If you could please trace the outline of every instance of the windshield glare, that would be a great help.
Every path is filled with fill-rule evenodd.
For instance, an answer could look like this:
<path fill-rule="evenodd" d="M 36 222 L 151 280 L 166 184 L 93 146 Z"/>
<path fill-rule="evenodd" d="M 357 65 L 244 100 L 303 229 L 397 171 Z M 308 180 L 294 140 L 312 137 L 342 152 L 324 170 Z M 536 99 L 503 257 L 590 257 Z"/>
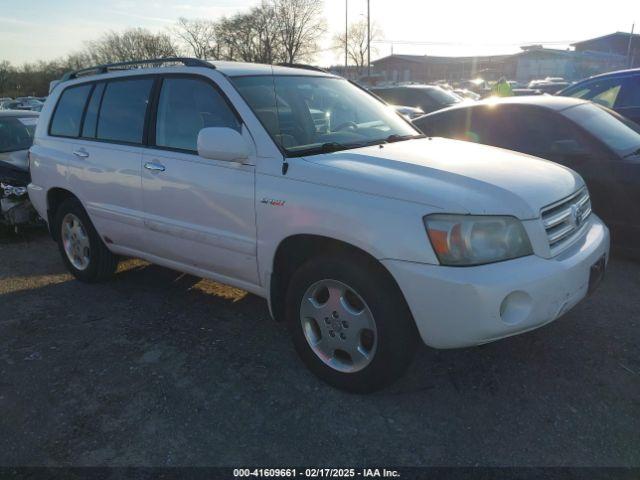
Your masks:
<path fill-rule="evenodd" d="M 277 144 L 290 156 L 318 153 L 323 145 L 331 144 L 338 149 L 352 148 L 385 141 L 389 137 L 407 137 L 420 136 L 419 132 L 406 122 L 393 109 L 341 78 L 302 76 L 255 76 L 232 78 L 234 84 Z"/>
<path fill-rule="evenodd" d="M 623 155 L 640 148 L 640 127 L 637 125 L 611 112 L 596 104 L 584 104 L 565 110 L 563 113 L 569 118 L 581 126 L 617 153 Z"/>
<path fill-rule="evenodd" d="M 30 149 L 32 144 L 37 120 L 37 117 L 8 117 L 4 118 L 0 118 L 0 153 L 4 153 Z"/>

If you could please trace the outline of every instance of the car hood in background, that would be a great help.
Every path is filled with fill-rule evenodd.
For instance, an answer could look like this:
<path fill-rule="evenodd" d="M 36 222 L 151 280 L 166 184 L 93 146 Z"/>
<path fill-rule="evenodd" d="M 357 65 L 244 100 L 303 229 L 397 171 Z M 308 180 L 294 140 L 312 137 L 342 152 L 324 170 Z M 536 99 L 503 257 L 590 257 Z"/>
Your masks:
<path fill-rule="evenodd" d="M 438 138 L 428 139 L 417 139 L 326 154 L 304 157 L 309 168 L 291 169 L 291 175 L 312 182 L 429 205 L 448 213 L 501 215 L 512 215 L 522 219 L 538 218 L 542 208 L 567 196 L 585 185 L 579 175 L 569 169 L 554 163 L 516 152 L 467 142 Z"/>
<path fill-rule="evenodd" d="M 0 153 L 0 161 L 3 162 L 8 163 L 17 168 L 24 171 L 28 171 L 28 150 L 23 150 L 19 151 Z"/>

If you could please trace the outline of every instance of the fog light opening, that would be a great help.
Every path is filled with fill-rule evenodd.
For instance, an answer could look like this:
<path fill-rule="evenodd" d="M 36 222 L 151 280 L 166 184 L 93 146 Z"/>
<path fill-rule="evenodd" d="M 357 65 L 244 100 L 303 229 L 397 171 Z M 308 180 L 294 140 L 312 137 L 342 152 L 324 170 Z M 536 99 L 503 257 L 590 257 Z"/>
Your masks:
<path fill-rule="evenodd" d="M 500 308 L 500 317 L 503 322 L 509 325 L 516 325 L 526 320 L 530 315 L 532 308 L 532 299 L 527 293 L 520 291 L 515 291 L 506 296 L 502 302 Z"/>

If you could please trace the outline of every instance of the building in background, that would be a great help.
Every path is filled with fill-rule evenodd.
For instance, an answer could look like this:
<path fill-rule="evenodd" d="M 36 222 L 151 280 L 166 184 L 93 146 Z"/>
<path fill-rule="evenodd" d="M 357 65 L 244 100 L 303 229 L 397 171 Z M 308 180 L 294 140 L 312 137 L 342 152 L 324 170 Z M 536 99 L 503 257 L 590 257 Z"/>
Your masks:
<path fill-rule="evenodd" d="M 640 67 L 640 34 L 631 35 L 624 32 L 617 32 L 615 33 L 579 42 L 572 44 L 576 52 L 587 53 L 594 53 L 607 54 L 624 57 L 628 63 L 625 65 L 631 68 L 636 67 Z"/>
<path fill-rule="evenodd" d="M 562 77 L 568 80 L 576 80 L 600 73 L 640 65 L 640 35 L 617 32 L 612 34 L 573 44 L 571 49 L 566 50 L 546 48 L 541 45 L 530 45 L 521 47 L 522 51 L 517 54 L 463 57 L 452 57 L 421 55 L 392 55 L 373 61 L 375 77 L 378 83 L 384 82 L 397 83 L 407 82 L 426 83 L 441 81 L 452 82 L 480 77 L 486 80 L 495 80 L 503 76 L 522 82 L 549 77 Z M 631 38 L 631 56 L 627 54 Z"/>
<path fill-rule="evenodd" d="M 626 67 L 626 57 L 612 52 L 584 51 L 552 49 L 539 46 L 525 46 L 520 53 L 514 55 L 515 67 L 515 79 L 520 82 L 527 82 L 534 79 L 540 79 L 548 77 L 562 77 L 568 80 L 578 80 L 593 75 Z"/>
<path fill-rule="evenodd" d="M 504 75 L 512 78 L 515 74 L 513 62 L 510 55 L 459 57 L 407 55 L 390 55 L 373 62 L 375 73 L 379 75 L 380 79 L 389 82 L 432 82 L 444 80 L 451 81 L 481 77 L 492 81 Z"/>

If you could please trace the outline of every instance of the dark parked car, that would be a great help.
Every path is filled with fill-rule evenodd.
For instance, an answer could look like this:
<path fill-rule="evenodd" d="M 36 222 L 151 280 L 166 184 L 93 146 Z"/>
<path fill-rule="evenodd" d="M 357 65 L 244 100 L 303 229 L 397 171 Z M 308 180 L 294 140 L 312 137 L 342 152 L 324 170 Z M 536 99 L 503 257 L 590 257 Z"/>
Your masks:
<path fill-rule="evenodd" d="M 23 111 L 8 111 L 2 110 L 0 114 L 0 224 L 15 226 L 31 222 L 35 220 L 37 216 L 29 201 L 26 185 L 30 182 L 28 152 L 32 144 L 39 113 Z"/>
<path fill-rule="evenodd" d="M 460 97 L 452 92 L 437 86 L 423 85 L 407 85 L 405 86 L 379 87 L 370 89 L 372 92 L 390 104 L 407 106 L 420 108 L 426 113 L 433 112 L 465 101 Z"/>
<path fill-rule="evenodd" d="M 612 229 L 614 246 L 640 256 L 640 126 L 606 108 L 594 103 L 572 98 L 552 96 L 534 96 L 482 101 L 474 104 L 450 108 L 421 117 L 413 121 L 426 135 L 453 138 L 491 145 L 526 153 L 568 166 L 582 175 L 588 185 L 594 210 Z M 522 171 L 522 175 L 535 175 L 535 172 Z"/>
<path fill-rule="evenodd" d="M 609 73 L 596 76 L 583 80 L 561 91 L 556 95 L 575 97 L 593 101 L 612 109 L 624 116 L 640 124 L 640 69 L 634 69 Z"/>

